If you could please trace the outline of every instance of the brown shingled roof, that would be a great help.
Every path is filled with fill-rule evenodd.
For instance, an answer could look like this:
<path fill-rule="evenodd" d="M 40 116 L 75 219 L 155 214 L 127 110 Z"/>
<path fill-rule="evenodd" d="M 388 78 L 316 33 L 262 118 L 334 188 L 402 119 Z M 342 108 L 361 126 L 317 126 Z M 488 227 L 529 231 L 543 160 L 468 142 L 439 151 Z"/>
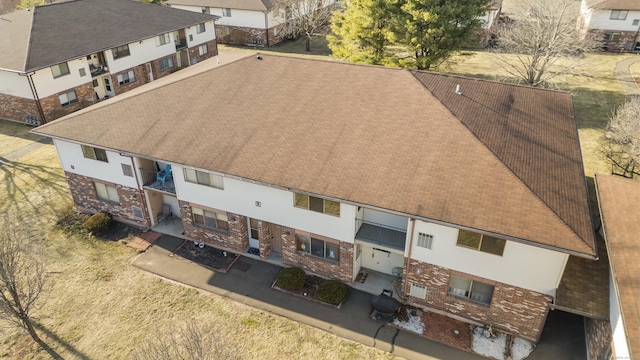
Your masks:
<path fill-rule="evenodd" d="M 640 288 L 640 266 L 638 262 L 640 258 L 640 181 L 614 176 L 596 174 L 595 181 L 603 227 L 611 266 L 612 275 L 621 309 L 621 314 L 632 360 L 640 357 L 640 302 L 638 295 Z"/>
<path fill-rule="evenodd" d="M 396 69 L 266 55 L 261 55 L 262 61 L 251 56 L 137 95 L 113 99 L 36 129 L 37 133 L 211 170 L 269 184 L 394 211 L 424 219 L 477 230 L 532 244 L 566 251 L 580 256 L 595 256 L 594 242 L 570 94 L 478 80 Z M 463 96 L 453 93 L 458 82 L 462 85 Z"/>
<path fill-rule="evenodd" d="M 613 9 L 624 10 L 640 10 L 640 1 L 636 0 L 586 0 L 586 4 L 588 8 L 591 8 L 605 10 Z"/>

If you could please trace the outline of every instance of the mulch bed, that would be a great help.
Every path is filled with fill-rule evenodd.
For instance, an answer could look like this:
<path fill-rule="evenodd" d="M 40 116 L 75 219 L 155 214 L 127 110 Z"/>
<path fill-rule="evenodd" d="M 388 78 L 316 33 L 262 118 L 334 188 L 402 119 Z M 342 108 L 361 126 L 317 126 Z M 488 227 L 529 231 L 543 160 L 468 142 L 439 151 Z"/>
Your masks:
<path fill-rule="evenodd" d="M 142 233 L 142 229 L 138 228 L 116 221 L 112 221 L 106 230 L 93 234 L 94 237 L 104 240 L 113 241 L 117 241 L 129 238 L 131 236 L 136 236 Z M 90 216 L 90 214 L 85 214 L 77 212 L 73 212 L 59 221 L 57 225 L 72 232 L 76 231 L 85 232 L 87 231 L 81 226 Z"/>
<path fill-rule="evenodd" d="M 210 246 L 198 247 L 194 242 L 185 240 L 185 241 L 172 255 L 192 261 L 212 270 L 224 273 L 228 272 L 231 267 L 239 257 L 239 255 Z"/>
<path fill-rule="evenodd" d="M 335 305 L 321 300 L 317 297 L 317 289 L 320 284 L 324 279 L 320 277 L 313 275 L 307 274 L 305 283 L 303 287 L 299 289 L 295 290 L 286 290 L 281 288 L 277 286 L 275 279 L 272 285 L 272 288 L 282 292 L 288 293 L 298 297 L 317 302 L 326 305 L 334 307 L 339 309 L 344 302 L 348 296 L 348 290 L 347 295 L 343 301 L 339 304 Z"/>

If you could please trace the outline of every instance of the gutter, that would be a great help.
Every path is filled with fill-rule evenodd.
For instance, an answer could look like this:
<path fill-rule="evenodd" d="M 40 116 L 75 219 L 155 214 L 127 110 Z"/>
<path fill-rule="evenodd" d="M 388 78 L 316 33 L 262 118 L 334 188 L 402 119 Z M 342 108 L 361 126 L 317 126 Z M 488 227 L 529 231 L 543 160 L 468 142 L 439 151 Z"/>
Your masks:
<path fill-rule="evenodd" d="M 18 73 L 19 76 L 26 76 L 35 102 L 40 117 L 43 125 L 47 122 L 46 119 L 36 88 L 34 83 L 32 79 L 32 75 L 36 73 L 34 72 L 30 72 L 32 73 Z"/>

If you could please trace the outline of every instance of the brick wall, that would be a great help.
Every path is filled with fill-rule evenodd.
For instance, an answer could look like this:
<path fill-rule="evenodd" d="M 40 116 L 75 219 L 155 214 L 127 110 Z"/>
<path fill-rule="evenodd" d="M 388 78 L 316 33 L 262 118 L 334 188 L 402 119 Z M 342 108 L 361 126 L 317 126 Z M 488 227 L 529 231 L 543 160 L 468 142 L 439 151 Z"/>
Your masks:
<path fill-rule="evenodd" d="M 159 59 L 154 60 L 150 62 L 150 66 L 151 66 L 153 74 L 153 79 L 155 80 L 167 75 L 175 71 L 175 67 L 177 66 L 177 56 L 175 52 L 172 55 Z M 160 60 L 171 57 L 174 65 L 175 66 L 164 70 L 160 70 Z M 146 83 L 150 81 L 148 66 L 145 65 L 144 70 L 144 77 Z"/>
<path fill-rule="evenodd" d="M 218 43 L 227 44 L 244 45 L 265 46 L 267 43 L 267 32 L 263 29 L 248 27 L 227 26 L 223 25 L 216 25 L 216 35 Z"/>
<path fill-rule="evenodd" d="M 149 227 L 151 223 L 145 204 L 144 192 L 137 189 L 115 184 L 68 172 L 65 172 L 72 196 L 77 207 L 81 211 L 93 213 L 100 212 L 109 212 L 116 220 L 142 227 Z M 93 181 L 116 187 L 119 199 L 119 203 L 101 200 L 97 196 L 96 189 Z M 134 217 L 133 206 L 140 208 L 143 212 L 144 218 L 142 219 Z"/>
<path fill-rule="evenodd" d="M 214 40 L 192 47 L 188 49 L 190 59 L 197 59 L 197 63 L 207 59 L 218 55 L 217 42 L 214 38 Z M 199 55 L 199 47 L 206 44 L 207 48 L 207 53 L 203 55 Z"/>
<path fill-rule="evenodd" d="M 263 258 L 267 258 L 271 254 L 272 248 L 272 243 L 270 227 L 269 228 L 270 223 L 263 221 L 259 221 L 258 226 L 259 239 L 259 243 L 260 257 Z"/>
<path fill-rule="evenodd" d="M 587 347 L 588 360 L 598 360 L 603 359 L 606 352 L 612 341 L 612 329 L 609 321 L 586 318 Z"/>
<path fill-rule="evenodd" d="M 603 30 L 588 30 L 593 34 L 599 39 L 603 39 L 604 43 L 604 50 L 611 52 L 621 52 L 630 51 L 634 48 L 636 41 L 640 41 L 640 37 L 637 37 L 638 33 L 635 31 L 604 30 Z M 615 33 L 620 34 L 618 41 L 604 41 L 604 33 Z"/>
<path fill-rule="evenodd" d="M 191 210 L 191 204 L 183 201 L 179 201 L 181 209 L 181 213 L 184 229 L 184 235 L 191 239 L 203 242 L 213 246 L 238 253 L 244 253 L 249 246 L 247 228 L 247 218 L 239 215 L 210 208 L 205 209 L 221 213 L 226 213 L 228 218 L 229 230 L 225 231 L 207 228 L 193 223 L 193 218 Z M 202 208 L 199 204 L 197 207 Z"/>
<path fill-rule="evenodd" d="M 547 295 L 458 272 L 412 259 L 407 270 L 407 260 L 405 257 L 404 290 L 407 302 L 417 305 L 435 309 L 476 322 L 484 324 L 492 324 L 497 329 L 537 342 L 541 335 L 548 311 L 548 306 L 552 299 Z M 455 296 L 449 294 L 449 279 L 453 275 L 495 286 L 491 304 L 487 305 Z M 422 299 L 408 296 L 410 283 L 415 283 L 426 287 L 426 298 Z"/>
<path fill-rule="evenodd" d="M 284 33 L 285 25 L 281 24 L 274 27 L 268 29 L 268 46 L 272 46 L 283 41 L 284 39 L 285 31 Z"/>
<path fill-rule="evenodd" d="M 111 79 L 112 87 L 116 95 L 116 96 L 133 89 L 144 84 L 148 81 L 147 69 L 145 64 L 141 64 L 127 70 L 116 73 L 111 74 Z M 126 84 L 120 85 L 118 81 L 118 75 L 127 73 L 131 70 L 135 71 L 134 73 L 135 80 Z"/>
<path fill-rule="evenodd" d="M 98 101 L 91 81 L 89 82 L 74 88 L 64 90 L 50 96 L 39 99 L 46 118 L 46 122 L 49 122 L 73 112 L 94 104 Z M 63 107 L 60 102 L 59 96 L 72 91 L 76 92 L 77 102 Z"/>
<path fill-rule="evenodd" d="M 25 118 L 30 115 L 40 118 L 35 100 L 0 93 L 0 118 L 21 122 L 24 122 Z"/>
<path fill-rule="evenodd" d="M 348 283 L 352 283 L 354 247 L 353 244 L 344 242 L 318 235 L 306 233 L 292 228 L 283 227 L 282 230 L 282 249 L 283 265 L 300 267 L 309 273 L 315 274 L 323 277 L 335 279 Z M 339 262 L 335 262 L 323 259 L 297 251 L 295 233 L 302 234 L 339 245 L 340 251 Z"/>

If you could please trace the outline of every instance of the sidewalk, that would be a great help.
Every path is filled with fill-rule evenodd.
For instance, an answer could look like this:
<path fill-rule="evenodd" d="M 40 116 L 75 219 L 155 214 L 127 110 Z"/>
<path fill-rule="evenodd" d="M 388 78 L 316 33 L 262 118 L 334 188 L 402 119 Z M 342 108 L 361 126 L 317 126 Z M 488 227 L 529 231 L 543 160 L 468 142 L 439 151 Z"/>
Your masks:
<path fill-rule="evenodd" d="M 482 357 L 426 339 L 410 332 L 398 330 L 389 326 L 385 326 L 369 318 L 372 295 L 352 288 L 346 302 L 338 309 L 303 299 L 272 289 L 271 285 L 281 267 L 244 256 L 237 260 L 227 274 L 216 272 L 191 262 L 174 258 L 169 256 L 184 240 L 166 235 L 161 235 L 147 251 L 137 256 L 133 261 L 133 265 L 143 270 L 167 279 L 228 298 L 235 301 L 332 333 L 338 336 L 386 351 L 407 359 L 435 359 L 478 360 Z M 581 359 L 586 356 L 582 321 L 580 317 L 558 311 L 551 311 L 541 341 L 528 359 Z"/>
<path fill-rule="evenodd" d="M 630 57 L 621 61 L 616 64 L 615 70 L 615 74 L 617 78 L 621 85 L 622 89 L 627 96 L 640 96 L 640 84 L 637 84 L 631 75 L 629 67 L 633 64 L 640 61 L 640 56 L 636 56 L 634 57 Z"/>

